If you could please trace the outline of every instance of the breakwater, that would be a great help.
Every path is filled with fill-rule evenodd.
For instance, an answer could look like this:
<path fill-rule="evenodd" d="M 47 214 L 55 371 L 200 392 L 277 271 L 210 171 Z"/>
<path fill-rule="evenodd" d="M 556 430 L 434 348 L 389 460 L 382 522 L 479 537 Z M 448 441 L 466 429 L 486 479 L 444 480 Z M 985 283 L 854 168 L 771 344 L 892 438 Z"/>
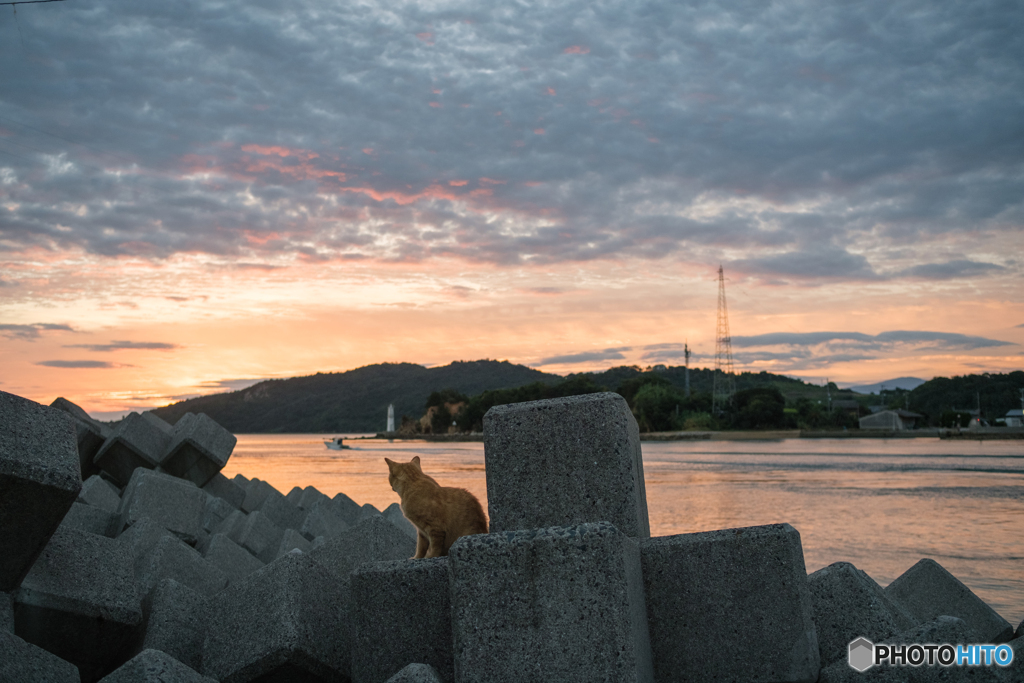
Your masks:
<path fill-rule="evenodd" d="M 265 482 L 215 475 L 204 484 L 137 466 L 122 489 L 101 474 L 90 476 L 56 520 L 57 525 L 21 583 L 12 589 L 16 638 L 36 648 L 55 627 L 45 627 L 45 610 L 31 602 L 46 592 L 79 591 L 74 598 L 46 603 L 78 610 L 91 599 L 122 620 L 90 641 L 115 662 L 148 642 L 138 656 L 170 665 L 158 653 L 177 648 L 174 661 L 214 680 L 252 680 L 291 669 L 316 680 L 374 680 L 404 664 L 429 664 L 442 680 L 530 680 L 546 672 L 547 680 L 673 680 L 686 673 L 693 680 L 815 680 L 837 653 L 824 644 L 825 614 L 851 629 L 855 607 L 874 619 L 874 588 L 857 573 L 855 584 L 869 587 L 848 604 L 817 597 L 813 586 L 826 579 L 839 585 L 850 572 L 806 573 L 798 531 L 785 523 L 650 539 L 645 527 L 647 514 L 638 432 L 619 397 L 599 396 L 522 405 L 488 417 L 488 500 L 493 533 L 459 541 L 448 559 L 410 561 L 412 537 L 398 526 L 404 521 L 307 488 L 281 493 Z M 1006 629 L 984 636 L 962 601 L 987 614 L 957 580 L 926 562 L 902 581 L 934 597 L 956 619 L 937 622 L 955 636 L 1006 638 Z M 27 438 L 16 440 L 24 461 L 39 466 L 50 454 L 62 463 L 81 455 L 60 445 L 61 419 L 23 405 L 3 414 L 3 428 Z M 67 518 L 76 505 L 111 507 L 117 497 L 116 521 L 85 531 L 72 525 L 97 522 L 101 514 Z M 441 636 L 434 661 L 413 646 L 442 627 L 447 613 L 451 638 Z M 209 571 L 212 558 L 233 556 L 234 577 Z M 89 568 L 90 583 L 59 574 L 66 567 Z M 679 644 L 725 652 L 721 658 L 696 657 Z M 124 603 L 103 603 L 117 583 Z M 939 619 L 917 616 L 904 604 L 920 628 Z M 138 597 L 138 621 L 127 590 L 132 584 Z M 98 675 L 88 662 L 78 669 Z M 405 642 L 411 650 L 384 645 Z M 373 598 L 391 593 L 392 603 Z"/>

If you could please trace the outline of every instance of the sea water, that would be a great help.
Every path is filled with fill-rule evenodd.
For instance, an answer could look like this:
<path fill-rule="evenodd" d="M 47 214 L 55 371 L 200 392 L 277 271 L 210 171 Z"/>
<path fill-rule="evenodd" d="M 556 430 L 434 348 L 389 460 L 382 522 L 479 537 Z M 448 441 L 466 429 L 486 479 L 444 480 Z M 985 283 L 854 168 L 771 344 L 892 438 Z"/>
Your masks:
<path fill-rule="evenodd" d="M 787 521 L 800 532 L 808 573 L 837 561 L 850 561 L 885 586 L 924 556 L 935 559 L 1015 626 L 1024 618 L 1024 441 L 959 441 L 918 438 L 914 439 L 791 439 L 771 441 L 714 441 L 642 442 L 644 470 L 652 537 Z M 446 443 L 416 441 L 350 440 L 351 449 L 331 452 L 317 435 L 241 435 L 223 474 L 263 478 L 285 494 L 295 486 L 314 486 L 327 495 L 343 492 L 360 504 L 370 503 L 381 510 L 400 499 L 388 486 L 385 457 L 404 462 L 419 454 L 425 471 L 444 485 L 469 489 L 486 506 L 486 483 L 482 442 Z"/>

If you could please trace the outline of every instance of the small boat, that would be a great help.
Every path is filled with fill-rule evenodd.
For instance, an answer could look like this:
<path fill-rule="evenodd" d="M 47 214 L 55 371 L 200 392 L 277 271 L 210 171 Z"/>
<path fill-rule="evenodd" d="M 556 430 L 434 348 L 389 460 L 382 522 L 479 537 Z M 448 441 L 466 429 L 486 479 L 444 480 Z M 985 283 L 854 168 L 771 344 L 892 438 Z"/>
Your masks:
<path fill-rule="evenodd" d="M 335 450 L 349 449 L 350 446 L 343 444 L 343 437 L 335 437 L 334 439 L 328 440 L 324 440 L 324 444 L 328 449 Z"/>

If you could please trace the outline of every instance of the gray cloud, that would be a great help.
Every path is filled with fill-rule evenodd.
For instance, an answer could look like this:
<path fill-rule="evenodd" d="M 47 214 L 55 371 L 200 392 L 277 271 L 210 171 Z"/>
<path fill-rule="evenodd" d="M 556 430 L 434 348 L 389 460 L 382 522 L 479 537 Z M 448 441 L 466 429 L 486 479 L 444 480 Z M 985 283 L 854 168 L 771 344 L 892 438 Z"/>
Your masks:
<path fill-rule="evenodd" d="M 941 263 L 922 264 L 902 271 L 901 275 L 930 280 L 943 280 L 957 278 L 982 276 L 1006 270 L 1003 266 L 991 263 L 978 262 L 967 259 L 959 259 Z"/>
<path fill-rule="evenodd" d="M 252 378 L 248 379 L 227 379 L 203 382 L 200 386 L 206 389 L 210 389 L 228 391 L 235 391 L 244 389 L 271 378 Z"/>
<path fill-rule="evenodd" d="M 495 264 L 582 261 L 626 255 L 654 259 L 681 253 L 706 259 L 767 281 L 869 281 L 887 278 L 937 279 L 1020 276 L 1020 266 L 971 255 L 966 233 L 1013 238 L 1024 218 L 1024 67 L 1016 46 L 1024 9 L 1015 3 L 831 3 L 808 12 L 802 3 L 586 3 L 581 0 L 494 6 L 465 0 L 426 5 L 325 5 L 311 0 L 157 4 L 112 0 L 98 5 L 37 6 L 19 14 L 25 53 L 9 21 L 0 28 L 0 57 L 17 65 L 0 96 L 0 193 L 9 206 L 0 235 L 8 250 L 81 248 L 94 254 L 162 259 L 186 251 L 236 257 L 245 268 L 284 254 L 305 260 L 377 258 L 409 262 L 448 256 Z M 887 262 L 886 251 L 900 245 L 916 248 L 923 264 L 909 268 Z M 942 262 L 951 241 L 963 250 L 963 259 Z"/>
<path fill-rule="evenodd" d="M 827 344 L 878 350 L 899 345 L 925 345 L 943 348 L 968 350 L 1015 345 L 1011 342 L 953 333 L 926 331 L 888 331 L 874 335 L 852 332 L 771 333 L 752 336 L 734 336 L 731 340 L 733 346 L 742 347 L 786 346 L 795 347 L 809 347 Z"/>
<path fill-rule="evenodd" d="M 548 357 L 541 360 L 536 364 L 540 366 L 560 364 L 572 364 L 599 361 L 612 360 L 623 360 L 625 357 L 622 352 L 631 350 L 631 347 L 618 347 L 596 351 Z"/>
<path fill-rule="evenodd" d="M 150 342 L 114 341 L 107 344 L 85 344 L 65 345 L 64 348 L 81 348 L 98 352 L 106 352 L 122 350 L 168 350 L 179 348 L 179 345 L 167 343 Z"/>
<path fill-rule="evenodd" d="M 47 324 L 0 324 L 0 335 L 12 339 L 33 341 L 39 338 L 44 331 L 67 331 L 74 332 L 74 329 L 67 325 L 59 324 Z"/>
<path fill-rule="evenodd" d="M 49 360 L 35 363 L 36 365 L 55 368 L 78 369 L 94 369 L 109 368 L 126 367 L 122 364 L 118 364 L 104 361 L 80 360 Z"/>

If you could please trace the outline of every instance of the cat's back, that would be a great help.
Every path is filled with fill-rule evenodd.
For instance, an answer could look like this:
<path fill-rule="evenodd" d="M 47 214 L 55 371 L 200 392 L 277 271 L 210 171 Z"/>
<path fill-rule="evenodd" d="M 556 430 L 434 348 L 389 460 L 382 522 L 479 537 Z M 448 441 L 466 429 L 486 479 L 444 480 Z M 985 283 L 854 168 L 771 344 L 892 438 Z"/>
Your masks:
<path fill-rule="evenodd" d="M 441 487 L 439 492 L 445 503 L 449 518 L 449 528 L 459 536 L 483 533 L 487 533 L 487 520 L 479 500 L 471 493 L 465 489 L 453 487 Z"/>

